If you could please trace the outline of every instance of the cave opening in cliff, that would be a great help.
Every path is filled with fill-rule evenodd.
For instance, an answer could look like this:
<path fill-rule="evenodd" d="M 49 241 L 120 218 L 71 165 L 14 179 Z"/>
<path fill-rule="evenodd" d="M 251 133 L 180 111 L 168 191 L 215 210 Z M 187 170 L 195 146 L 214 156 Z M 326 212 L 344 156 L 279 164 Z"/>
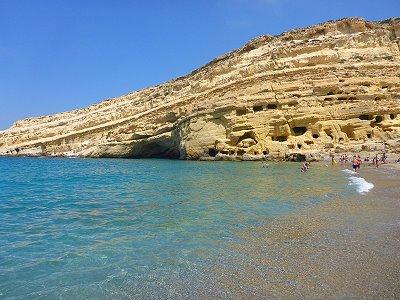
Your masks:
<path fill-rule="evenodd" d="M 263 110 L 263 106 L 261 105 L 256 105 L 258 106 L 253 106 L 253 110 L 254 112 L 258 112 Z"/>
<path fill-rule="evenodd" d="M 247 112 L 247 110 L 245 109 L 237 109 L 236 111 L 236 115 L 239 116 L 245 115 Z"/>
<path fill-rule="evenodd" d="M 314 134 L 311 136 L 315 139 L 319 138 L 319 134 Z"/>
<path fill-rule="evenodd" d="M 307 161 L 306 160 L 306 155 L 302 154 L 297 154 L 296 159 L 296 161 L 301 162 Z"/>
<path fill-rule="evenodd" d="M 303 162 L 306 161 L 306 155 L 298 153 L 294 153 L 296 154 L 287 155 L 286 158 L 286 160 L 299 162 Z"/>
<path fill-rule="evenodd" d="M 283 142 L 287 141 L 288 137 L 286 136 L 279 136 L 274 139 L 279 142 Z"/>
<path fill-rule="evenodd" d="M 359 118 L 361 120 L 372 120 L 373 118 L 373 116 L 364 114 L 365 115 L 360 115 Z"/>
<path fill-rule="evenodd" d="M 208 155 L 212 157 L 215 157 L 217 154 L 217 150 L 214 148 L 209 148 L 208 151 Z"/>
<path fill-rule="evenodd" d="M 246 153 L 245 150 L 241 149 L 240 148 L 237 152 L 238 157 L 239 156 L 242 156 Z"/>
<path fill-rule="evenodd" d="M 292 129 L 294 133 L 295 136 L 299 136 L 305 134 L 307 132 L 307 128 L 302 126 L 298 127 L 293 127 L 293 129 Z"/>
<path fill-rule="evenodd" d="M 371 133 L 367 133 L 367 138 L 371 139 L 370 138 L 372 137 Z"/>
<path fill-rule="evenodd" d="M 375 122 L 378 123 L 382 122 L 383 120 L 383 116 L 378 115 L 378 116 L 375 117 Z"/>
<path fill-rule="evenodd" d="M 249 132 L 245 132 L 238 140 L 237 144 L 238 144 L 245 139 L 251 139 L 255 141 L 255 143 L 257 143 L 257 139 L 255 133 L 252 131 L 247 131 Z"/>
<path fill-rule="evenodd" d="M 302 147 L 302 145 L 301 144 L 297 144 L 298 149 L 301 149 Z"/>
<path fill-rule="evenodd" d="M 136 143 L 132 148 L 130 153 L 125 157 L 132 158 L 160 158 L 175 159 L 179 159 L 181 155 L 180 156 L 180 151 L 178 147 L 174 143 L 172 139 L 168 138 L 161 138 L 153 140 L 148 140 L 144 139 Z"/>
<path fill-rule="evenodd" d="M 324 130 L 326 134 L 326 135 L 332 139 L 333 141 L 334 138 L 333 137 L 332 130 L 330 129 L 326 129 Z"/>
<path fill-rule="evenodd" d="M 262 153 L 264 154 L 262 155 L 268 155 L 269 154 L 268 150 L 264 150 Z"/>
<path fill-rule="evenodd" d="M 267 109 L 277 109 L 277 104 L 269 103 L 271 104 L 267 104 Z"/>
<path fill-rule="evenodd" d="M 329 91 L 326 95 L 331 96 L 329 95 L 334 95 L 334 92 L 333 91 Z"/>
<path fill-rule="evenodd" d="M 349 139 L 354 139 L 355 137 L 354 131 L 354 127 L 350 125 L 345 125 L 347 126 L 341 126 L 341 131 L 345 133 Z M 343 138 L 340 138 L 339 137 L 339 142 L 341 141 L 340 139 L 342 139 L 343 142 Z"/>
<path fill-rule="evenodd" d="M 396 118 L 396 115 L 394 114 L 390 114 L 390 119 L 392 119 L 392 120 Z"/>

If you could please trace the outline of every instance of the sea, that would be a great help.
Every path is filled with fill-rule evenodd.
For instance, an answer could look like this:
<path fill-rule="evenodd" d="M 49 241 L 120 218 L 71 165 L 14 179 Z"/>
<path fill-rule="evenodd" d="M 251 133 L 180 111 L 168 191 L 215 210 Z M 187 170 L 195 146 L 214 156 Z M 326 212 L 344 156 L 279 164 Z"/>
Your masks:
<path fill-rule="evenodd" d="M 214 297 L 229 298 L 231 292 L 221 282 L 221 274 L 217 274 L 216 269 L 239 270 L 238 262 L 251 263 L 251 258 L 244 256 L 237 245 L 243 242 L 243 233 L 247 234 L 273 220 L 332 201 L 366 194 L 373 186 L 355 173 L 320 163 L 312 164 L 308 172 L 301 173 L 301 163 L 245 162 L 209 162 L 154 159 L 104 159 L 3 157 L 0 161 L 0 299 L 157 299 Z"/>

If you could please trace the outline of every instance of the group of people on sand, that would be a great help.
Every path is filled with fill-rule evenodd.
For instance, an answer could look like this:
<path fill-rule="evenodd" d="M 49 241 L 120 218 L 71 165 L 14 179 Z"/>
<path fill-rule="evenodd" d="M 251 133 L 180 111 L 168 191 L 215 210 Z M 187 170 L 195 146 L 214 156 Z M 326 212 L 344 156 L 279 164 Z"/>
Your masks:
<path fill-rule="evenodd" d="M 380 164 L 384 164 L 387 163 L 387 159 L 388 157 L 386 153 L 384 151 L 380 157 L 376 154 L 371 161 L 369 156 L 367 156 L 362 160 L 360 155 L 354 155 L 352 161 L 352 169 L 356 172 L 358 172 L 362 164 L 362 163 L 366 163 L 371 162 L 370 165 L 375 166 L 378 168 Z M 347 154 L 342 154 L 339 159 L 340 163 L 342 166 L 348 162 L 349 160 L 349 156 L 348 158 Z M 332 165 L 334 161 L 334 157 L 332 154 L 331 156 L 332 160 Z"/>
<path fill-rule="evenodd" d="M 341 165 L 342 165 L 348 162 L 349 158 L 348 158 L 347 154 L 344 154 L 340 156 L 339 161 Z"/>
<path fill-rule="evenodd" d="M 363 160 L 359 154 L 355 154 L 351 161 L 349 155 L 345 154 L 340 155 L 339 160 L 341 166 L 343 167 L 350 161 L 352 165 L 352 170 L 353 168 L 354 172 L 359 172 L 360 168 L 363 163 L 368 163 L 372 166 L 374 166 L 378 168 L 380 164 L 384 164 L 387 163 L 388 156 L 387 156 L 386 152 L 384 152 L 379 156 L 377 153 L 371 160 L 369 156 L 366 156 Z M 301 171 L 302 172 L 304 173 L 308 171 L 310 167 L 310 163 L 306 161 L 302 164 Z M 330 155 L 331 164 L 334 165 L 338 162 L 335 160 L 335 156 L 332 152 Z M 396 162 L 400 162 L 400 158 Z"/>

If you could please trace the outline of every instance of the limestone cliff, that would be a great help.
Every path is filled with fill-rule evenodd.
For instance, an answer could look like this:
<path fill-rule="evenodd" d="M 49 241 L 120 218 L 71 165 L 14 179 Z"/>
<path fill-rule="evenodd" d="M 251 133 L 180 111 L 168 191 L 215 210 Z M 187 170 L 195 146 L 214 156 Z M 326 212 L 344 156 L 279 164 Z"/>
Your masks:
<path fill-rule="evenodd" d="M 372 22 L 354 18 L 328 22 L 308 28 L 292 31 L 276 36 L 261 36 L 251 41 L 243 47 L 220 57 L 188 75 L 157 86 L 138 91 L 85 108 L 49 116 L 28 119 L 16 122 L 10 129 L 0 132 L 0 155 L 28 155 L 106 157 L 169 157 L 187 159 L 230 158 L 241 159 L 260 158 L 264 155 L 281 158 L 299 154 L 311 157 L 319 153 L 367 150 L 375 150 L 385 146 L 387 150 L 400 152 L 400 18 L 379 22 Z"/>

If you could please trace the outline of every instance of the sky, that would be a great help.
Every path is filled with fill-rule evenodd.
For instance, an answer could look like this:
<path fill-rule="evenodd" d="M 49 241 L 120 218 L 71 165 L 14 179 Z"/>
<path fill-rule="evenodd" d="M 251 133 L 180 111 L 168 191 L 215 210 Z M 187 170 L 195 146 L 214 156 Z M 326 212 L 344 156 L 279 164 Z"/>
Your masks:
<path fill-rule="evenodd" d="M 303 27 L 330 20 L 351 16 L 363 17 L 369 20 L 379 20 L 400 16 L 400 0 L 182 0 L 0 0 L 0 130 L 8 128 L 18 119 L 49 114 L 87 106 L 105 99 L 157 84 L 186 74 L 225 53 L 241 46 L 254 37 L 265 34 L 275 35 L 294 28 Z"/>

